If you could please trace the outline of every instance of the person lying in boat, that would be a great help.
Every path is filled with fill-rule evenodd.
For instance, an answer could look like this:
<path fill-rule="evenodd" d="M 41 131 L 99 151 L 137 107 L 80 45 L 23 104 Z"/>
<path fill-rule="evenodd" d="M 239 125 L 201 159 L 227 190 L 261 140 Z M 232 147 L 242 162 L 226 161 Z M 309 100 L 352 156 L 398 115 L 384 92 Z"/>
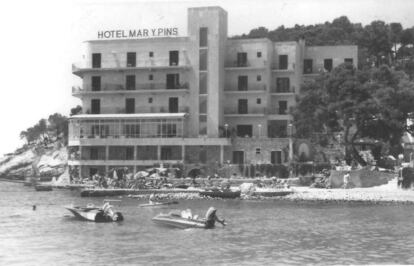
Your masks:
<path fill-rule="evenodd" d="M 225 221 L 224 219 L 222 220 L 219 219 L 216 214 L 217 210 L 213 207 L 210 207 L 206 213 L 206 218 L 205 224 L 206 222 L 206 229 L 214 228 L 215 224 L 216 221 L 220 223 L 224 226 L 225 226 Z"/>
<path fill-rule="evenodd" d="M 104 215 L 105 215 L 113 219 L 114 220 L 118 219 L 117 218 L 117 216 L 114 212 L 111 205 L 107 202 L 105 202 L 102 208 L 102 209 L 104 213 Z"/>

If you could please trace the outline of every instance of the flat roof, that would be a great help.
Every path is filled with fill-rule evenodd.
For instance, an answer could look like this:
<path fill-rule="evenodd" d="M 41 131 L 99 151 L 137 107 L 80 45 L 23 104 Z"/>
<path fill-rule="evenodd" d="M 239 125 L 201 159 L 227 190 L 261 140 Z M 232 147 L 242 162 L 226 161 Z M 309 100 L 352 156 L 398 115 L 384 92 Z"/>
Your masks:
<path fill-rule="evenodd" d="M 146 119 L 153 118 L 183 118 L 188 114 L 186 113 L 135 113 L 133 114 L 84 114 L 71 116 L 70 119 L 127 119 L 142 118 Z"/>

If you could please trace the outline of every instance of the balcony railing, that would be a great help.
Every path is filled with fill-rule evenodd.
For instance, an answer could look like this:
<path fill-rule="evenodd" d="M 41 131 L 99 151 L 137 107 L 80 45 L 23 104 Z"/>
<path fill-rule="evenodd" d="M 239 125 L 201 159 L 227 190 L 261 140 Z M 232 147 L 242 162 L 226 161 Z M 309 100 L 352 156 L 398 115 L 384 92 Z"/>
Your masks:
<path fill-rule="evenodd" d="M 160 68 L 187 67 L 190 65 L 188 59 L 181 57 L 178 62 L 170 61 L 170 58 L 157 58 L 141 60 L 137 60 L 135 65 L 127 64 L 125 61 L 113 60 L 109 62 L 102 62 L 101 67 L 99 68 L 93 68 L 91 61 L 76 62 L 72 64 L 72 72 L 75 73 L 85 71 L 95 70 L 99 71 L 100 70 L 134 68 L 144 68 L 142 69 Z"/>
<path fill-rule="evenodd" d="M 253 108 L 253 107 L 248 108 L 247 112 L 244 112 L 236 107 L 230 107 L 224 109 L 224 114 L 227 115 L 265 115 L 266 113 L 266 108 L 264 107 L 257 107 Z"/>
<path fill-rule="evenodd" d="M 271 67 L 272 67 L 272 70 L 277 71 L 294 71 L 295 69 L 295 64 L 293 63 L 287 65 L 286 68 L 280 68 L 280 65 L 277 63 L 273 63 Z"/>
<path fill-rule="evenodd" d="M 226 68 L 245 68 L 263 67 L 267 65 L 267 60 L 255 61 L 252 62 L 248 60 L 248 61 L 245 62 L 235 61 L 226 62 L 225 65 Z"/>
<path fill-rule="evenodd" d="M 180 106 L 177 111 L 178 112 L 171 112 L 169 108 L 164 106 L 138 106 L 140 107 L 135 107 L 135 112 L 133 113 L 188 113 L 189 111 L 189 107 L 187 106 Z M 126 109 L 124 108 L 117 108 L 115 111 L 115 113 L 120 114 L 124 114 L 126 113 Z"/>
<path fill-rule="evenodd" d="M 76 86 L 72 87 L 72 93 L 76 94 L 90 92 L 106 92 L 129 91 L 133 91 L 156 90 L 175 90 L 182 89 L 189 90 L 189 85 L 187 82 L 167 87 L 167 83 L 142 83 L 136 84 L 134 88 L 133 86 L 126 89 L 125 85 L 119 84 L 104 83 L 99 89 L 91 87 L 93 86 L 89 84 L 82 87 Z"/>
<path fill-rule="evenodd" d="M 259 92 L 262 91 L 266 91 L 267 87 L 266 84 L 256 84 L 248 85 L 247 89 L 243 90 L 240 90 L 237 85 L 236 83 L 235 85 L 231 85 L 225 86 L 224 91 L 229 92 L 244 92 L 255 91 Z"/>
<path fill-rule="evenodd" d="M 294 87 L 296 86 L 292 86 L 288 88 L 282 88 L 272 87 L 271 92 L 272 93 L 277 93 L 275 94 L 280 93 L 280 94 L 287 93 L 295 93 L 296 88 Z"/>
<path fill-rule="evenodd" d="M 281 108 L 270 108 L 267 110 L 267 114 L 272 115 L 289 115 L 289 110 L 284 108 L 283 109 Z"/>

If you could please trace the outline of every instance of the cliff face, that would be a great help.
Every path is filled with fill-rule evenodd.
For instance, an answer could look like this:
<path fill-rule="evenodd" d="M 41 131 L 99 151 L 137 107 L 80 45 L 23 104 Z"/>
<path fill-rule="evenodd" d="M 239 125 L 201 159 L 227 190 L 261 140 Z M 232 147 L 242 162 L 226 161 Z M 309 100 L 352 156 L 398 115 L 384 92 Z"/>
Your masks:
<path fill-rule="evenodd" d="M 67 163 L 68 157 L 67 148 L 58 141 L 45 145 L 32 145 L 32 146 L 20 149 L 13 154 L 9 154 L 0 159 L 0 176 L 3 177 L 18 179 L 22 179 L 35 176 L 51 178 L 52 177 L 59 177 L 64 172 L 67 167 Z"/>

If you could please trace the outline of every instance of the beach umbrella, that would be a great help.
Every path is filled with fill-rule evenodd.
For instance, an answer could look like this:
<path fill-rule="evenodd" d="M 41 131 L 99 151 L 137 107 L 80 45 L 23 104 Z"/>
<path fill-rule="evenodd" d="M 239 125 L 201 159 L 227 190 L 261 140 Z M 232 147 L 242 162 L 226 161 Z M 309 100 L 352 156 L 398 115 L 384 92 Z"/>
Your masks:
<path fill-rule="evenodd" d="M 144 171 L 140 171 L 135 174 L 134 178 L 144 178 L 148 176 L 149 174 L 148 172 Z"/>

